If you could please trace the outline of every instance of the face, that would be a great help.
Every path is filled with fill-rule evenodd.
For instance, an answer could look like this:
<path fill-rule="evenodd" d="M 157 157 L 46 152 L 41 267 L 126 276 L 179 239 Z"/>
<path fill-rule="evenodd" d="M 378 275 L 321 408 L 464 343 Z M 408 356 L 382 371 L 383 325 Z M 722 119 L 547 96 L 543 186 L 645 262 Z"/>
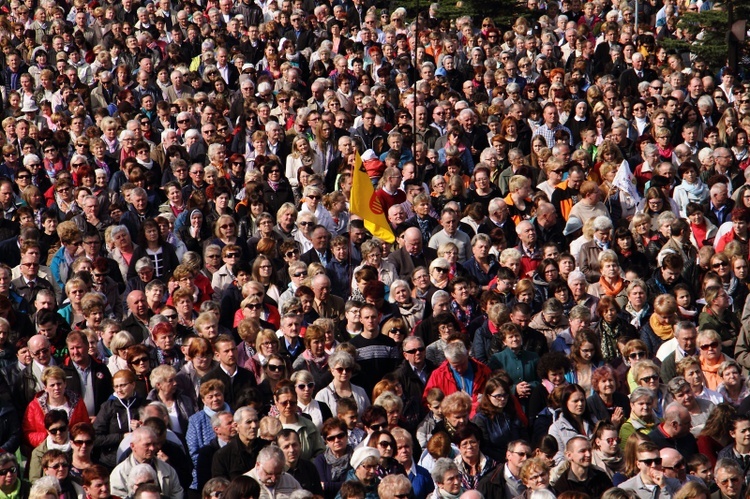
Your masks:
<path fill-rule="evenodd" d="M 648 418 L 652 415 L 652 408 L 653 402 L 651 398 L 644 397 L 637 400 L 631 403 L 631 413 L 641 419 Z"/>

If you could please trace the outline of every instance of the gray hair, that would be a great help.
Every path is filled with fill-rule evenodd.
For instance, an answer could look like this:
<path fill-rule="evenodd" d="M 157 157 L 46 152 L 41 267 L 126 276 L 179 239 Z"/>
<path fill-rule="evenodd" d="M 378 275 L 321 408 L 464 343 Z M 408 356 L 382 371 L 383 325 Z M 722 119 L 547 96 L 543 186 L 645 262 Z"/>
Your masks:
<path fill-rule="evenodd" d="M 35 481 L 30 490 L 29 497 L 45 497 L 49 494 L 59 496 L 61 492 L 61 487 L 58 479 L 51 476 L 43 476 Z"/>
<path fill-rule="evenodd" d="M 610 218 L 606 216 L 599 216 L 594 219 L 593 225 L 594 231 L 611 231 L 613 228 L 613 224 Z"/>
<path fill-rule="evenodd" d="M 715 476 L 719 470 L 723 470 L 727 472 L 732 472 L 737 475 L 741 477 L 744 473 L 735 459 L 731 458 L 722 458 L 717 461 L 714 470 Z"/>
<path fill-rule="evenodd" d="M 582 281 L 580 280 L 586 281 L 586 277 L 584 273 L 579 270 L 573 270 L 575 271 L 571 271 L 568 277 L 567 284 L 571 285 L 575 282 Z"/>
<path fill-rule="evenodd" d="M 453 470 L 458 471 L 458 467 L 452 459 L 446 458 L 439 458 L 435 463 L 432 470 L 431 475 L 436 484 L 443 483 L 444 475 L 449 471 Z"/>
<path fill-rule="evenodd" d="M 584 305 L 576 305 L 570 310 L 569 317 L 570 320 L 574 319 L 578 319 L 582 320 L 586 322 L 590 322 L 592 315 L 590 309 Z"/>
<path fill-rule="evenodd" d="M 122 225 L 116 225 L 118 226 L 114 226 L 110 233 L 112 239 L 114 240 L 119 233 L 123 232 L 129 236 L 130 234 L 126 226 Z"/>
<path fill-rule="evenodd" d="M 155 470 L 149 464 L 141 463 L 143 464 L 138 464 L 133 467 L 128 474 L 127 479 L 128 489 L 131 490 L 133 489 L 136 483 L 139 478 L 146 478 L 156 483 L 157 479 L 157 475 Z"/>
<path fill-rule="evenodd" d="M 234 413 L 233 420 L 234 422 L 238 424 L 244 419 L 244 414 L 249 411 L 254 411 L 257 416 L 257 411 L 255 408 L 248 406 L 244 406 L 240 408 Z"/>
<path fill-rule="evenodd" d="M 424 347 L 425 345 L 424 341 L 420 336 L 414 335 L 410 335 L 405 338 L 402 344 L 405 348 L 407 342 L 412 343 L 417 343 L 420 347 Z"/>
<path fill-rule="evenodd" d="M 18 467 L 18 463 L 17 459 L 15 455 L 8 452 L 3 452 L 0 456 L 0 466 L 4 466 L 9 463 L 13 463 L 16 467 Z"/>
<path fill-rule="evenodd" d="M 354 357 L 346 351 L 340 350 L 330 355 L 328 362 L 329 367 L 333 369 L 339 366 L 346 368 L 354 368 L 356 364 Z"/>
<path fill-rule="evenodd" d="M 229 415 L 231 418 L 232 416 L 231 412 L 227 411 L 217 411 L 212 415 L 210 420 L 212 428 L 219 426 L 221 423 L 221 417 L 225 415 Z"/>
<path fill-rule="evenodd" d="M 450 295 L 447 291 L 443 290 L 439 290 L 434 293 L 431 299 L 431 303 L 432 307 L 436 306 L 439 300 L 447 298 L 447 299 L 451 299 Z"/>
<path fill-rule="evenodd" d="M 143 438 L 150 437 L 155 439 L 157 436 L 154 430 L 147 426 L 141 426 L 132 432 L 132 442 L 136 443 L 140 442 Z"/>
<path fill-rule="evenodd" d="M 274 461 L 279 464 L 283 465 L 285 462 L 285 458 L 283 453 L 281 449 L 276 445 L 272 444 L 265 447 L 259 452 L 257 459 L 257 463 L 261 465 L 268 462 Z"/>
<path fill-rule="evenodd" d="M 397 279 L 391 283 L 390 288 L 389 298 L 389 302 L 395 303 L 395 300 L 393 291 L 397 288 L 407 288 L 407 290 L 410 290 L 410 286 L 405 280 Z"/>
<path fill-rule="evenodd" d="M 445 346 L 444 351 L 445 358 L 450 361 L 454 362 L 458 362 L 464 360 L 468 357 L 468 352 L 465 345 L 461 342 L 452 342 Z"/>
<path fill-rule="evenodd" d="M 629 402 L 633 403 L 642 398 L 647 397 L 654 401 L 655 395 L 653 391 L 645 387 L 638 387 L 632 391 L 629 397 Z"/>

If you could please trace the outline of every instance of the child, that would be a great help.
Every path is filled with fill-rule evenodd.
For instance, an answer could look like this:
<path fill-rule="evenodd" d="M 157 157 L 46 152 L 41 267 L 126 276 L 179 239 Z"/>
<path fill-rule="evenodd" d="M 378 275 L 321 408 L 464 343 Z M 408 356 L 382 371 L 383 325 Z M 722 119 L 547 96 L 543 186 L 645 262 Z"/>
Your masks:
<path fill-rule="evenodd" d="M 265 416 L 259 421 L 258 437 L 263 441 L 268 442 L 268 444 L 274 443 L 278 434 L 283 428 L 279 419 L 272 416 Z"/>
<path fill-rule="evenodd" d="M 422 448 L 426 448 L 429 441 L 435 428 L 437 423 L 442 420 L 442 414 L 440 406 L 445 396 L 443 392 L 438 388 L 433 388 L 428 391 L 426 398 L 430 411 L 417 428 L 416 436 L 419 444 Z"/>
<path fill-rule="evenodd" d="M 340 235 L 333 238 L 331 245 L 331 249 L 333 257 L 328 263 L 326 269 L 326 273 L 331 281 L 331 293 L 346 300 L 350 294 L 350 288 L 349 281 L 352 269 L 352 265 L 349 256 L 349 239 L 345 236 Z"/>
<path fill-rule="evenodd" d="M 337 412 L 336 416 L 346 423 L 348 431 L 348 443 L 353 448 L 357 447 L 366 435 L 365 431 L 361 428 L 358 425 L 359 416 L 356 402 L 352 399 L 346 398 L 342 398 L 338 400 L 337 407 Z"/>
<path fill-rule="evenodd" d="M 689 286 L 686 284 L 682 283 L 675 286 L 673 291 L 675 296 L 678 307 L 678 316 L 680 321 L 689 321 L 697 323 L 698 310 L 692 303 L 692 298 Z"/>
<path fill-rule="evenodd" d="M 342 235 L 348 231 L 349 214 L 347 210 L 347 200 L 342 192 L 338 191 L 325 195 L 323 199 L 323 205 L 330 212 L 335 228 L 334 235 Z"/>
<path fill-rule="evenodd" d="M 365 487 L 360 481 L 350 480 L 343 483 L 339 491 L 338 498 L 341 499 L 365 499 L 366 495 L 366 491 Z"/>
<path fill-rule="evenodd" d="M 516 281 L 516 277 L 512 270 L 506 267 L 500 267 L 498 270 L 496 279 L 490 282 L 490 289 L 496 293 L 501 304 L 510 305 L 515 299 L 513 291 Z"/>
<path fill-rule="evenodd" d="M 717 488 L 713 476 L 713 466 L 709 457 L 703 454 L 695 454 L 687 461 L 687 469 L 688 475 L 701 479 L 706 486 L 712 491 Z"/>

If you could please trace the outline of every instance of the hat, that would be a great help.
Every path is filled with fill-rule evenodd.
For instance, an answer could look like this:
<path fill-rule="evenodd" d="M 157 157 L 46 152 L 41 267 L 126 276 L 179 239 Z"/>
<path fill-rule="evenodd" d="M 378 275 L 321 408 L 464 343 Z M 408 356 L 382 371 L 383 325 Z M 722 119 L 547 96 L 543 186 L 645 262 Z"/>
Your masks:
<path fill-rule="evenodd" d="M 375 457 L 379 460 L 381 456 L 379 451 L 375 448 L 369 447 L 360 447 L 355 450 L 350 460 L 350 463 L 353 469 L 355 470 L 366 460 L 371 457 Z"/>
<path fill-rule="evenodd" d="M 583 222 L 578 217 L 572 216 L 568 220 L 566 225 L 563 231 L 563 236 L 567 236 L 572 234 L 583 228 Z"/>
<path fill-rule="evenodd" d="M 375 152 L 371 149 L 366 150 L 361 156 L 362 161 L 366 161 L 374 159 L 377 159 L 378 157 Z"/>
<path fill-rule="evenodd" d="M 242 70 L 243 72 L 246 70 L 255 70 L 255 66 L 251 63 L 246 63 L 242 66 Z"/>
<path fill-rule="evenodd" d="M 25 103 L 21 111 L 21 113 L 30 113 L 36 112 L 40 111 L 36 103 L 32 100 L 29 102 Z"/>

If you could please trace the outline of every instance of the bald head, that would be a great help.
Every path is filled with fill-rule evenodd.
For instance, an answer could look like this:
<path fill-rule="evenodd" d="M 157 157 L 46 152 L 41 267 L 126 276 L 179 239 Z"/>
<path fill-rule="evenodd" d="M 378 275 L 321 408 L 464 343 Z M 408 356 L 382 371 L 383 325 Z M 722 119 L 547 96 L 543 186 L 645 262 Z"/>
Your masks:
<path fill-rule="evenodd" d="M 147 305 L 145 293 L 141 291 L 136 290 L 129 293 L 127 300 L 128 308 L 135 317 L 141 320 L 146 319 L 148 314 L 148 305 Z"/>
<path fill-rule="evenodd" d="M 422 237 L 421 233 L 419 229 L 415 227 L 411 227 L 404 232 L 404 247 L 409 254 L 415 256 L 419 255 L 422 250 Z"/>

